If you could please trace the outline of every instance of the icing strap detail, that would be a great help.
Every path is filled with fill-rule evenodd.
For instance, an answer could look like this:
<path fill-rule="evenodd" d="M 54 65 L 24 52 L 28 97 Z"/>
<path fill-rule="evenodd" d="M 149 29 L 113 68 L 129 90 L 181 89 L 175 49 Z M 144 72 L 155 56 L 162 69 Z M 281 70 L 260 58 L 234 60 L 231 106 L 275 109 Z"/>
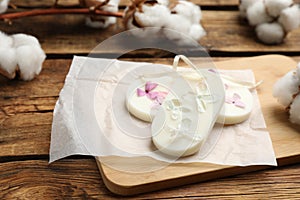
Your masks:
<path fill-rule="evenodd" d="M 215 73 L 218 75 L 222 78 L 232 82 L 242 87 L 245 87 L 251 90 L 251 89 L 255 89 L 257 87 L 264 82 L 262 80 L 256 83 L 254 83 L 247 81 L 240 80 L 227 75 L 222 74 L 214 71 L 215 70 L 210 70 L 208 70 L 213 72 L 211 73 Z M 185 62 L 188 66 L 196 70 L 196 71 L 198 70 L 197 68 L 186 56 L 182 55 L 176 55 L 173 62 L 173 68 L 176 72 L 180 59 Z"/>

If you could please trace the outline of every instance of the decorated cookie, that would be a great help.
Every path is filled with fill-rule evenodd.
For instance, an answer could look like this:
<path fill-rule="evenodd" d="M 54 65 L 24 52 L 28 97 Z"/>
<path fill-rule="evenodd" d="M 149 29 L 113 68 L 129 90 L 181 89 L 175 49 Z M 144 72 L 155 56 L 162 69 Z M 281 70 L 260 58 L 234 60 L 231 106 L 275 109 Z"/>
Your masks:
<path fill-rule="evenodd" d="M 227 84 L 225 82 L 225 102 L 217 120 L 218 123 L 223 123 L 227 125 L 230 125 L 240 123 L 248 119 L 250 115 L 253 108 L 253 97 L 251 93 L 248 89 L 244 87 Z"/>
<path fill-rule="evenodd" d="M 170 100 L 163 103 L 160 111 L 156 115 L 152 123 L 152 140 L 155 146 L 162 152 L 168 155 L 180 157 L 191 155 L 199 151 L 199 150 L 213 126 L 215 121 L 215 117 L 213 114 L 213 103 L 206 104 L 205 109 L 200 112 L 196 108 L 190 104 L 182 105 L 176 100 Z"/>
<path fill-rule="evenodd" d="M 153 120 L 151 128 L 152 134 L 152 140 L 155 146 L 162 152 L 171 156 L 182 157 L 191 155 L 199 151 L 199 150 L 204 143 L 207 137 L 211 131 L 215 123 L 220 110 L 223 104 L 224 98 L 221 92 L 217 92 L 223 89 L 217 83 L 216 76 L 209 74 L 208 73 L 205 79 L 195 79 L 189 84 L 193 85 L 193 91 L 181 99 L 173 99 L 164 101 L 161 106 L 159 111 L 156 114 Z M 209 79 L 210 83 L 214 80 L 215 84 L 210 84 L 211 87 L 209 88 L 206 81 Z"/>
<path fill-rule="evenodd" d="M 143 73 L 143 79 L 137 80 L 129 86 L 126 98 L 126 104 L 129 112 L 137 118 L 147 122 L 152 122 L 151 126 L 152 138 L 153 143 L 160 152 L 170 156 L 181 157 L 191 155 L 198 152 L 204 142 L 211 131 L 217 119 L 219 113 L 224 103 L 224 87 L 220 77 L 206 69 L 198 70 L 185 56 L 176 56 L 174 60 L 174 66 L 173 70 L 166 73 L 157 72 L 157 75 L 153 74 L 149 75 Z M 191 66 L 192 70 L 186 70 L 177 68 L 179 59 L 184 59 L 182 60 Z"/>
<path fill-rule="evenodd" d="M 128 91 L 126 99 L 127 108 L 130 113 L 134 116 L 139 119 L 147 122 L 151 122 L 153 117 L 153 110 L 155 109 L 162 104 L 165 99 L 174 98 L 175 98 L 174 94 L 167 89 L 164 85 L 149 81 L 144 82 L 142 81 L 138 81 L 134 83 L 133 83 Z"/>

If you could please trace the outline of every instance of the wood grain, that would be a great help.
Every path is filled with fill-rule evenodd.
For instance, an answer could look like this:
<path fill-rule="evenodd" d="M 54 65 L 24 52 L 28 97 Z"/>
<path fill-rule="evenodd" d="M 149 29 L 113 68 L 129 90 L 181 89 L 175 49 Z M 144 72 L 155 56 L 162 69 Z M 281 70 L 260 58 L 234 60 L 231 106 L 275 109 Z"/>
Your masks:
<path fill-rule="evenodd" d="M 40 41 L 44 50 L 48 54 L 61 55 L 88 54 L 99 44 L 112 36 L 125 30 L 120 19 L 116 25 L 103 30 L 90 28 L 84 25 L 84 16 L 72 15 L 60 15 L 56 16 L 31 17 L 14 20 L 12 25 L 5 24 L 4 22 L 0 22 L 0 29 L 10 34 L 15 33 L 22 32 L 36 36 Z M 300 29 L 295 30 L 288 35 L 284 43 L 279 45 L 265 45 L 257 41 L 254 33 L 251 27 L 239 19 L 238 11 L 213 11 L 207 10 L 203 12 L 203 26 L 207 31 L 207 35 L 200 40 L 200 44 L 212 54 L 234 55 L 255 53 L 255 55 L 269 53 L 278 53 L 294 55 L 295 53 L 300 51 L 300 36 Z M 155 55 L 158 51 L 145 51 L 140 55 L 147 56 Z M 112 49 L 102 49 L 101 53 L 115 53 L 120 51 Z M 121 44 L 115 44 L 116 47 Z M 34 29 L 32 25 L 34 23 Z"/>
<path fill-rule="evenodd" d="M 53 4 L 53 0 L 21 0 L 23 1 L 16 0 L 12 0 L 11 2 L 18 6 L 25 7 L 35 7 L 52 6 Z M 194 3 L 203 6 L 237 6 L 239 2 L 239 0 L 193 0 Z M 73 5 L 78 3 L 78 0 L 59 0 L 59 4 L 62 5 Z M 130 4 L 130 0 L 121 0 L 120 3 L 121 6 L 126 6 Z"/>
<path fill-rule="evenodd" d="M 47 160 L 38 160 L 16 161 L 4 163 L 0 163 L 0 199 L 75 199 L 120 199 L 120 197 L 112 194 L 106 189 L 100 176 L 94 159 L 64 159 L 48 165 Z M 160 191 L 127 198 L 122 197 L 122 199 L 219 199 L 233 199 L 237 198 L 250 199 L 295 199 L 299 197 L 300 183 L 300 164 L 296 165 L 237 176 L 229 178 L 220 179 L 199 184 L 194 184 Z"/>
<path fill-rule="evenodd" d="M 14 80 L 13 81 L 3 80 L 0 84 L 0 150 L 0 156 L 15 156 L 38 155 L 47 155 L 49 151 L 50 138 L 53 110 L 60 91 L 63 85 L 65 77 L 69 68 L 71 60 L 51 60 L 45 62 L 43 70 L 37 78 L 29 82 Z"/>

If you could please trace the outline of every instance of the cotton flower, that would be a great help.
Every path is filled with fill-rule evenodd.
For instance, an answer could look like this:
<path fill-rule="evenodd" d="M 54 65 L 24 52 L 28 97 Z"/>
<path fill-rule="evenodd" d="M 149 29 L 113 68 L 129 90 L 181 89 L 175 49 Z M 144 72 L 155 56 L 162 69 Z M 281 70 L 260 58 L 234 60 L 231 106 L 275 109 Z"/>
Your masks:
<path fill-rule="evenodd" d="M 268 22 L 272 21 L 272 17 L 267 14 L 265 5 L 263 1 L 258 1 L 250 6 L 247 10 L 247 18 L 249 22 L 250 25 L 254 26 L 259 25 L 259 24 Z"/>
<path fill-rule="evenodd" d="M 0 0 L 0 14 L 4 13 L 4 11 L 5 13 L 8 7 L 9 1 L 11 0 Z"/>
<path fill-rule="evenodd" d="M 100 10 L 111 12 L 116 12 L 118 11 L 119 1 L 121 0 L 80 0 L 82 6 L 91 8 L 92 9 L 93 8 L 98 9 L 96 8 L 98 5 Z M 116 19 L 115 17 L 99 16 L 89 16 L 91 17 L 86 17 L 85 22 L 87 26 L 94 28 L 106 28 L 111 25 L 116 23 Z"/>
<path fill-rule="evenodd" d="M 23 34 L 14 34 L 16 35 L 12 35 L 12 37 L 14 41 L 14 46 L 16 53 L 18 68 L 20 72 L 20 76 L 24 81 L 32 80 L 35 76 L 39 74 L 42 68 L 42 64 L 44 61 L 46 57 L 38 41 L 35 37 Z"/>
<path fill-rule="evenodd" d="M 280 24 L 284 27 L 285 31 L 288 32 L 298 28 L 300 25 L 300 6 L 298 5 L 293 5 L 292 7 L 284 8 L 286 9 L 282 10 L 278 20 Z"/>
<path fill-rule="evenodd" d="M 242 0 L 241 2 L 240 0 L 239 8 L 240 12 L 240 16 L 244 18 L 247 16 L 247 12 L 246 14 L 247 9 L 255 3 L 259 1 L 262 1 L 260 0 Z"/>
<path fill-rule="evenodd" d="M 300 107 L 300 63 L 299 63 L 296 69 L 292 70 L 279 79 L 274 85 L 273 88 L 273 95 L 276 99 L 277 97 L 278 102 L 287 108 L 288 108 L 290 116 L 290 122 L 300 124 L 300 111 L 299 113 Z"/>
<path fill-rule="evenodd" d="M 292 5 L 293 4 L 293 0 L 264 0 L 265 4 L 268 14 L 273 17 L 278 17 L 283 9 L 284 9 Z"/>
<path fill-rule="evenodd" d="M 300 111 L 299 113 L 300 107 L 300 95 L 297 95 L 293 101 L 290 107 L 290 112 L 289 110 L 290 116 L 290 121 L 293 123 L 300 124 Z"/>
<path fill-rule="evenodd" d="M 239 8 L 240 10 L 240 14 L 242 17 L 246 17 L 250 25 L 255 27 L 256 34 L 258 39 L 262 42 L 266 44 L 278 44 L 283 42 L 285 37 L 291 31 L 299 27 L 300 25 L 300 10 L 299 5 L 294 5 L 292 0 L 241 0 Z"/>
<path fill-rule="evenodd" d="M 284 39 L 285 33 L 282 26 L 278 23 L 276 22 L 272 22 L 274 23 L 266 23 L 260 24 L 255 28 L 256 32 L 256 34 L 259 40 L 262 41 L 267 44 L 277 44 L 282 43 L 283 39 Z"/>
<path fill-rule="evenodd" d="M 17 71 L 20 75 L 20 78 L 25 81 L 32 80 L 35 76 L 39 74 L 42 68 L 42 64 L 45 60 L 46 56 L 40 45 L 38 41 L 35 37 L 29 35 L 23 34 L 16 34 L 9 36 L 1 32 L 0 33 L 0 73 L 10 79 L 15 78 Z"/>
<path fill-rule="evenodd" d="M 127 29 L 134 29 L 133 34 L 139 37 L 146 37 L 149 35 L 158 34 L 158 32 L 162 32 L 166 38 L 175 41 L 180 45 L 189 45 L 192 40 L 187 40 L 186 36 L 187 36 L 196 41 L 203 37 L 206 33 L 200 23 L 202 16 L 200 8 L 191 2 L 185 1 L 180 0 L 174 3 L 170 4 L 169 1 L 165 0 L 149 1 L 151 0 L 135 0 L 132 5 L 128 7 L 125 11 L 124 24 Z M 148 27 L 155 27 L 158 29 L 143 29 Z"/>

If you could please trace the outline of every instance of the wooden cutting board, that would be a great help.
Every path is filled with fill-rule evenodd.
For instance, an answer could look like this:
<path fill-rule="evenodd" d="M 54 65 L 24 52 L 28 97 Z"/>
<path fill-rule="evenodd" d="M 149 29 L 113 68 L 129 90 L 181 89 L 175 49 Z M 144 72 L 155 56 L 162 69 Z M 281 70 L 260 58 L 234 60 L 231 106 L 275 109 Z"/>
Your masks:
<path fill-rule="evenodd" d="M 290 70 L 295 68 L 297 63 L 288 57 L 279 55 L 269 55 L 264 56 L 236 59 L 227 61 L 217 62 L 214 64 L 220 69 L 253 69 L 256 80 L 264 80 L 264 82 L 258 89 L 259 98 L 266 123 L 272 139 L 274 149 L 279 166 L 300 162 L 300 126 L 293 125 L 288 120 L 288 115 L 282 106 L 278 104 L 276 100 L 272 96 L 272 89 L 274 82 Z M 172 187 L 224 177 L 245 173 L 268 168 L 268 166 L 257 166 L 241 167 L 229 166 L 201 163 L 177 164 L 172 164 L 162 169 L 156 171 L 144 173 L 128 173 L 115 170 L 103 164 L 96 158 L 97 163 L 104 182 L 108 189 L 114 193 L 122 195 L 132 195 Z M 138 162 L 138 160 L 134 160 L 131 162 Z"/>

